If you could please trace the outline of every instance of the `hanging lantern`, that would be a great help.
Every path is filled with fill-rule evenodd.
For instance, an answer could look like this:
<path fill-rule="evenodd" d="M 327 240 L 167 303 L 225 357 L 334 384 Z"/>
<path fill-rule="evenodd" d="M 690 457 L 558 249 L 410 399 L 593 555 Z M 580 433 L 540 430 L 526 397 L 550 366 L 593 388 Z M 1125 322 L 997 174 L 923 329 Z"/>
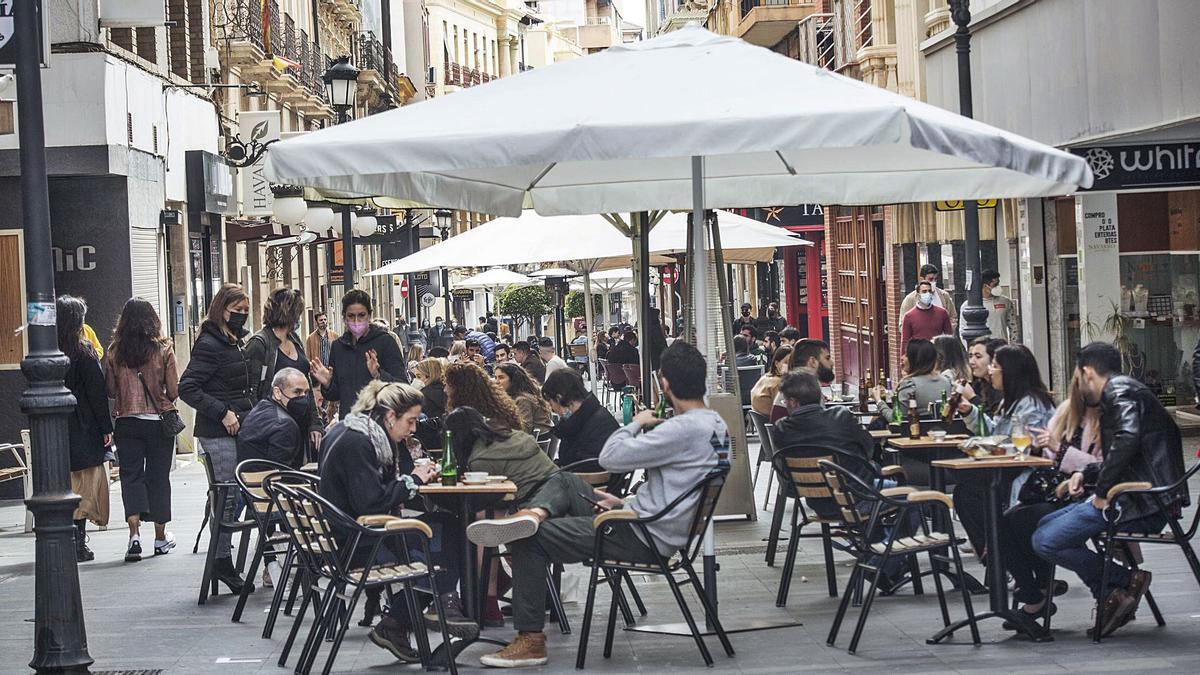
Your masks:
<path fill-rule="evenodd" d="M 284 225 L 291 226 L 299 225 L 301 222 L 305 222 L 309 209 L 304 199 L 300 197 L 282 197 L 274 199 L 273 210 L 273 216 L 276 221 Z"/>

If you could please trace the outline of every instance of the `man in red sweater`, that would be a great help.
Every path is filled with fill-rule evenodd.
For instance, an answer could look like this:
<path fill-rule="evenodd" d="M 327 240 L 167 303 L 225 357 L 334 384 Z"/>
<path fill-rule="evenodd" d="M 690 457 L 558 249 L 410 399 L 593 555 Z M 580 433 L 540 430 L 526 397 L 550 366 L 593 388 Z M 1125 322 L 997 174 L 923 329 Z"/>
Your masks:
<path fill-rule="evenodd" d="M 938 335 L 953 334 L 949 312 L 941 307 L 934 305 L 932 284 L 928 281 L 921 280 L 917 286 L 917 303 L 915 307 L 903 315 L 901 327 L 901 353 L 904 353 L 910 340 L 916 338 L 931 340 Z"/>

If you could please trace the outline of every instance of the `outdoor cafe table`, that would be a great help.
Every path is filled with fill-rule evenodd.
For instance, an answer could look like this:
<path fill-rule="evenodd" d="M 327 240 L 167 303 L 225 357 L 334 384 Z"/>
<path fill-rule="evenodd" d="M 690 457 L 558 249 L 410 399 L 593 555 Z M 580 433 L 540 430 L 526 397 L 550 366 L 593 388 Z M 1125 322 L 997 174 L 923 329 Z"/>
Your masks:
<path fill-rule="evenodd" d="M 482 608 L 477 607 L 478 592 L 475 547 L 465 536 L 465 529 L 472 521 L 477 509 L 474 498 L 480 496 L 503 496 L 515 494 L 518 487 L 511 481 L 506 481 L 477 484 L 465 484 L 460 481 L 457 485 L 449 486 L 433 483 L 420 486 L 419 493 L 433 497 L 452 498 L 456 503 L 459 515 L 458 522 L 464 531 L 461 536 L 462 546 L 462 561 L 461 596 L 464 613 L 467 617 L 477 619 L 481 625 Z M 472 643 L 480 641 L 503 645 L 508 643 L 481 637 L 471 640 L 460 640 L 455 646 L 455 656 Z M 435 652 L 435 663 L 439 663 L 445 655 L 441 645 Z"/>
<path fill-rule="evenodd" d="M 1023 632 L 1037 642 L 1053 640 L 1049 632 L 1040 626 L 1021 609 L 1013 610 L 1010 606 L 1001 546 L 999 540 L 999 530 L 1002 507 L 1000 503 L 1001 489 L 1008 475 L 1015 469 L 1037 468 L 1054 466 L 1052 461 L 1042 457 L 1024 457 L 1019 455 L 991 457 L 978 460 L 966 457 L 955 459 L 934 460 L 931 465 L 940 471 L 965 472 L 972 471 L 983 472 L 987 475 L 987 498 L 985 504 L 985 524 L 988 561 L 987 568 L 990 606 L 989 611 L 976 615 L 975 621 L 996 617 L 1009 621 L 1019 626 Z M 944 628 L 928 640 L 929 644 L 936 643 L 969 623 L 965 619 Z"/>

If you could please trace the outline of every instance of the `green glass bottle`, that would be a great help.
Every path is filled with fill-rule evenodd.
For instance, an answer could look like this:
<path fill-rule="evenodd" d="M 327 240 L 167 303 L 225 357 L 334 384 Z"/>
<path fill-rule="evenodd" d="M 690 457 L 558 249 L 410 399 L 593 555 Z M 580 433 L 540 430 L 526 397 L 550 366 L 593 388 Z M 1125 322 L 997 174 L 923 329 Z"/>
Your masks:
<path fill-rule="evenodd" d="M 658 403 L 657 408 L 655 412 L 655 417 L 659 419 L 664 419 L 666 412 L 666 401 L 665 396 L 660 396 L 660 399 Z"/>
<path fill-rule="evenodd" d="M 893 413 L 892 424 L 899 426 L 903 424 L 904 419 L 899 400 L 897 396 L 893 396 L 891 401 Z"/>
<path fill-rule="evenodd" d="M 453 486 L 457 484 L 458 476 L 458 469 L 452 445 L 452 432 L 446 429 L 443 434 L 443 453 L 440 471 L 441 484 L 444 486 Z"/>
<path fill-rule="evenodd" d="M 976 436 L 988 436 L 990 432 L 985 414 L 981 407 L 976 406 L 977 418 Z"/>
<path fill-rule="evenodd" d="M 943 390 L 940 395 L 940 399 L 936 417 L 941 418 L 946 415 L 948 404 L 948 398 L 947 391 Z"/>

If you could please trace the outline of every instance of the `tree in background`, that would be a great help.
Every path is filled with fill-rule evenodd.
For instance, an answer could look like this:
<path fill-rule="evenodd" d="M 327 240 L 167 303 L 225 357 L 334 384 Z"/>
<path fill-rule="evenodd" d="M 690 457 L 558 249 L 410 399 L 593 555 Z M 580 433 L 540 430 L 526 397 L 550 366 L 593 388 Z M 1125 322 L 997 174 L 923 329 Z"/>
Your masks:
<path fill-rule="evenodd" d="M 568 318 L 582 318 L 586 316 L 585 309 L 584 293 L 581 291 L 570 291 L 566 299 L 565 310 Z M 592 296 L 593 302 L 593 312 L 594 316 L 601 316 L 603 313 L 603 295 L 594 292 Z"/>
<path fill-rule="evenodd" d="M 550 310 L 550 299 L 543 286 L 511 286 L 501 293 L 497 305 L 497 311 L 502 315 L 511 316 L 517 323 L 518 336 L 522 324 L 526 324 L 536 327 L 542 316 L 548 314 Z"/>

